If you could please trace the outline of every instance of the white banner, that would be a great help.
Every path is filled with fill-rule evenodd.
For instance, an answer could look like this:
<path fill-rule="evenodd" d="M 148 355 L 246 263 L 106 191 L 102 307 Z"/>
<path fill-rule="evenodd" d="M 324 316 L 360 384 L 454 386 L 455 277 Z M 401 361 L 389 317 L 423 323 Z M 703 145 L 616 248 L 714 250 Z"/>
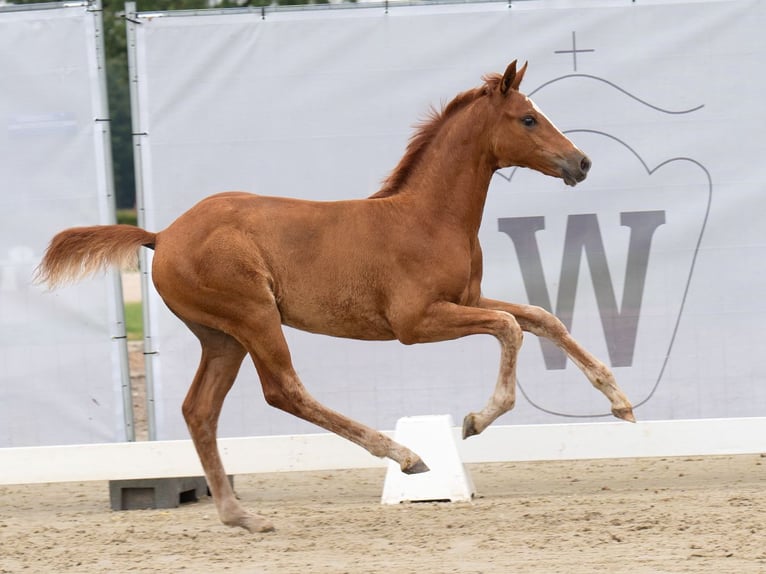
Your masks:
<path fill-rule="evenodd" d="M 232 189 L 313 199 L 361 198 L 370 195 L 401 157 L 415 121 L 459 92 L 479 84 L 484 72 L 501 72 L 513 58 L 531 62 L 522 89 L 594 160 L 590 178 L 574 190 L 553 179 L 526 170 L 500 172 L 493 178 L 480 235 L 485 255 L 484 293 L 491 297 L 546 306 L 568 323 L 574 336 L 612 367 L 641 420 L 754 416 L 766 413 L 766 360 L 760 350 L 766 282 L 766 229 L 760 220 L 766 209 L 766 145 L 759 138 L 766 119 L 762 98 L 766 5 L 753 0 L 685 2 L 532 2 L 444 5 L 290 12 L 171 16 L 143 15 L 135 27 L 143 180 L 147 228 L 159 231 L 203 196 Z M 305 385 L 321 402 L 372 426 L 391 429 L 399 416 L 450 413 L 456 420 L 484 405 L 494 385 L 499 359 L 497 344 L 489 336 L 421 346 L 339 340 L 288 330 L 294 363 Z M 501 423 L 543 423 L 606 417 L 610 405 L 569 361 L 528 334 L 519 363 L 520 400 Z M 198 349 L 195 339 L 152 293 L 150 303 L 158 439 L 187 436 L 179 407 L 195 371 Z M 315 431 L 313 427 L 265 405 L 254 370 L 248 361 L 223 410 L 221 435 L 276 434 Z"/>
<path fill-rule="evenodd" d="M 52 236 L 66 227 L 109 222 L 112 212 L 108 192 L 103 121 L 108 117 L 100 89 L 96 52 L 96 19 L 101 16 L 74 4 L 69 7 L 0 11 L 0 209 L 3 218 L 0 227 L 0 447 L 71 444 L 126 440 L 119 355 L 125 339 L 118 339 L 116 276 L 100 277 L 50 293 L 32 283 L 32 274 Z"/>

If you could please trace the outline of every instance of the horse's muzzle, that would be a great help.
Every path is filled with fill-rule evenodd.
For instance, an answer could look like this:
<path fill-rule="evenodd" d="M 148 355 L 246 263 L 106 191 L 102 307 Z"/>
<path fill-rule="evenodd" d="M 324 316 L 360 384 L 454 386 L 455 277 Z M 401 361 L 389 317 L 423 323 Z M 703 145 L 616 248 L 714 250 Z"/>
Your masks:
<path fill-rule="evenodd" d="M 592 164 L 590 159 L 585 154 L 578 154 L 578 157 L 564 163 L 561 167 L 561 176 L 567 186 L 574 186 L 586 179 L 588 173 Z"/>

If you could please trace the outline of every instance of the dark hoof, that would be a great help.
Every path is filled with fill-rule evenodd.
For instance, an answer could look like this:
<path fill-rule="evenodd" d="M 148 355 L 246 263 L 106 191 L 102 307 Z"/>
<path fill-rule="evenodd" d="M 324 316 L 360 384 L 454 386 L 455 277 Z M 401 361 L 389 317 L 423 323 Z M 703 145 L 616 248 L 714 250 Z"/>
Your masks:
<path fill-rule="evenodd" d="M 636 421 L 633 411 L 631 407 L 625 407 L 627 408 L 612 409 L 612 414 L 616 417 L 625 421 L 635 423 Z"/>
<path fill-rule="evenodd" d="M 417 474 L 427 472 L 431 469 L 421 460 L 423 459 L 418 459 L 415 463 L 406 468 L 402 468 L 402 472 L 409 475 L 413 474 Z"/>
<path fill-rule="evenodd" d="M 479 433 L 475 426 L 475 419 L 473 414 L 468 414 L 464 419 L 462 429 L 462 436 L 464 440 Z"/>

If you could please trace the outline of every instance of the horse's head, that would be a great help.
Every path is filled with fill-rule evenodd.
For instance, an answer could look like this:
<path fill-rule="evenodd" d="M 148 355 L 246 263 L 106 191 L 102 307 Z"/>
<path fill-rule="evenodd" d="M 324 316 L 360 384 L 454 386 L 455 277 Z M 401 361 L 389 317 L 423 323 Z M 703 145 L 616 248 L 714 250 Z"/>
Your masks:
<path fill-rule="evenodd" d="M 591 166 L 589 158 L 555 127 L 535 104 L 518 89 L 527 68 L 526 62 L 519 71 L 515 60 L 508 66 L 500 81 L 488 82 L 488 87 L 491 91 L 490 98 L 493 108 L 494 119 L 490 119 L 492 150 L 497 159 L 498 167 L 520 166 L 530 168 L 547 175 L 562 178 L 567 185 L 573 186 L 585 179 Z"/>

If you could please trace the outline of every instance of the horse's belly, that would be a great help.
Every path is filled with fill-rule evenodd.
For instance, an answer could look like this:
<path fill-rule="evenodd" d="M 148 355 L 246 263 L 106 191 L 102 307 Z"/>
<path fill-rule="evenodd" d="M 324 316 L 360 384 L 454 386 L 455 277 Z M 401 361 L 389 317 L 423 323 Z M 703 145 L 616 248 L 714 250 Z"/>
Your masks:
<path fill-rule="evenodd" d="M 279 305 L 283 324 L 303 331 L 343 338 L 363 340 L 391 340 L 396 338 L 385 318 L 373 312 L 357 308 L 350 308 L 338 303 L 325 303 L 324 305 L 312 306 L 306 309 L 283 304 Z"/>

